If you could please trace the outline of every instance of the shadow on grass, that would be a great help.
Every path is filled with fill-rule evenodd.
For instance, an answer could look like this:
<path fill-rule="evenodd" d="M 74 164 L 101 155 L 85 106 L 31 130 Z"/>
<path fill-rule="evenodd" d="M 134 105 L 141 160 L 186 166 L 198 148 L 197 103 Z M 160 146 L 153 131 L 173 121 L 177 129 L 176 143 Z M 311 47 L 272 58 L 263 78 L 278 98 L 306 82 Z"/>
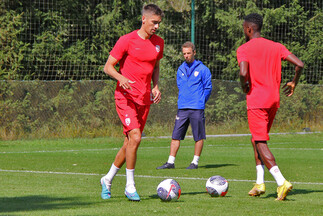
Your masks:
<path fill-rule="evenodd" d="M 190 195 L 206 194 L 208 193 L 206 192 L 187 192 L 185 193 L 181 193 L 181 196 Z M 159 196 L 156 194 L 148 196 L 152 199 L 159 199 Z"/>
<path fill-rule="evenodd" d="M 150 195 L 148 199 L 160 199 L 158 195 L 156 194 L 152 195 Z M 176 202 L 162 201 L 161 199 L 161 202 L 170 203 L 183 202 L 183 200 L 182 202 L 179 198 L 179 200 L 176 200 Z"/>
<path fill-rule="evenodd" d="M 294 195 L 301 194 L 319 193 L 322 193 L 323 191 L 323 190 L 319 190 L 303 189 L 291 189 L 293 190 L 289 192 L 286 199 L 288 200 L 289 197 Z M 263 198 L 277 198 L 277 193 L 273 193 L 269 194 L 265 197 Z"/>
<path fill-rule="evenodd" d="M 32 195 L 34 196 L 14 197 L 0 197 L 0 213 L 7 212 L 31 211 L 40 210 L 47 210 L 62 209 L 73 208 L 87 205 L 91 205 L 92 203 L 80 201 L 77 197 L 70 197 L 66 198 L 56 197 L 51 197 L 39 195 Z"/>
<path fill-rule="evenodd" d="M 152 195 L 150 195 L 149 198 L 152 199 L 159 199 L 159 196 L 156 194 Z"/>
<path fill-rule="evenodd" d="M 205 191 L 203 192 L 189 192 L 181 193 L 181 196 L 185 195 L 183 196 L 188 195 L 196 195 L 203 194 L 207 194 L 207 192 Z"/>
<path fill-rule="evenodd" d="M 212 168 L 217 168 L 229 166 L 238 166 L 235 164 L 209 164 L 204 166 L 200 166 L 197 168 L 203 168 L 207 169 Z"/>
<path fill-rule="evenodd" d="M 191 195 L 195 196 L 193 195 L 206 194 L 204 195 L 209 196 L 211 197 L 206 191 L 205 192 L 201 191 L 199 192 L 191 192 L 181 193 L 181 197 L 184 196 L 188 195 L 189 196 L 193 196 Z M 152 199 L 159 199 L 159 196 L 156 194 L 152 195 L 150 195 L 149 198 Z M 219 197 L 212 197 L 213 198 L 215 199 Z M 227 197 L 232 197 L 230 196 L 224 196 Z M 219 198 L 223 198 L 225 197 L 221 197 Z"/>
<path fill-rule="evenodd" d="M 229 166 L 239 166 L 235 164 L 207 164 L 209 165 L 199 166 L 198 165 L 198 169 L 204 169 L 217 168 Z M 176 167 L 176 169 L 185 169 L 188 167 Z M 167 170 L 169 169 L 164 169 Z M 192 170 L 194 170 L 193 168 Z"/>

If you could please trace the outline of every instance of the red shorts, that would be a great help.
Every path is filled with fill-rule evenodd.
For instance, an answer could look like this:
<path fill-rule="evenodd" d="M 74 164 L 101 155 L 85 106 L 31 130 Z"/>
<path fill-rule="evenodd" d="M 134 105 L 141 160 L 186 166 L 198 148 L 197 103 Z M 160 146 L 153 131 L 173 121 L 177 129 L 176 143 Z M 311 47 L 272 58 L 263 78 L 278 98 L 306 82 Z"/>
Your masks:
<path fill-rule="evenodd" d="M 148 115 L 150 107 L 150 105 L 139 105 L 134 102 L 131 100 L 124 98 L 122 99 L 116 99 L 115 102 L 116 106 L 116 110 L 121 121 L 123 125 L 123 132 L 126 136 L 129 131 L 130 131 L 134 129 L 139 128 L 141 132 L 143 131 Z"/>
<path fill-rule="evenodd" d="M 253 109 L 248 109 L 247 111 L 249 127 L 252 137 L 254 141 L 265 141 L 269 140 L 269 136 L 268 134 L 271 128 L 274 119 L 278 108 L 276 107 L 272 107 L 274 108 Z"/>

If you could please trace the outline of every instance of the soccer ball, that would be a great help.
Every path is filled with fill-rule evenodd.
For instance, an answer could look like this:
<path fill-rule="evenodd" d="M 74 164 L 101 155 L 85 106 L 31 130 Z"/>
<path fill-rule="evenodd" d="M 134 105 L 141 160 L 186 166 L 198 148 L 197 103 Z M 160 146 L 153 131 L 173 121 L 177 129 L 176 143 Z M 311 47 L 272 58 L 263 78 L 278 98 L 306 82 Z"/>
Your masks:
<path fill-rule="evenodd" d="M 206 189 L 209 194 L 213 197 L 217 197 L 222 196 L 222 197 L 226 195 L 228 190 L 228 182 L 224 177 L 217 175 L 218 176 L 213 176 L 208 179 L 206 183 Z"/>
<path fill-rule="evenodd" d="M 181 194 L 181 190 L 180 186 L 178 182 L 172 179 L 164 179 L 157 187 L 157 193 L 159 197 L 162 201 L 174 201 L 178 200 Z"/>

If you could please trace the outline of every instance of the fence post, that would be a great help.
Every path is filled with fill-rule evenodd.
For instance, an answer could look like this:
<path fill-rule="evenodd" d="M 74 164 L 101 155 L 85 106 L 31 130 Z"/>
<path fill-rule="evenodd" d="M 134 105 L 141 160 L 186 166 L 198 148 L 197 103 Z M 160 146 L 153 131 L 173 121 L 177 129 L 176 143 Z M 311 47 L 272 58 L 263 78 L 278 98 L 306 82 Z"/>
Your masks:
<path fill-rule="evenodd" d="M 191 41 L 194 45 L 195 43 L 195 0 L 191 0 Z"/>

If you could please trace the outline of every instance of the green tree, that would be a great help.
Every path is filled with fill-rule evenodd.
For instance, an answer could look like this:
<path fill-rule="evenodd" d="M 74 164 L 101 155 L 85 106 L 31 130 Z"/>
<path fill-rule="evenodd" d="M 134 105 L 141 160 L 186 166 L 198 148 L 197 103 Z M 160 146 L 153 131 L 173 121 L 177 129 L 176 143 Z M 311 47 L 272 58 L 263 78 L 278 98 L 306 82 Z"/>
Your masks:
<path fill-rule="evenodd" d="M 0 32 L 0 79 L 5 80 L 17 79 L 21 78 L 19 73 L 22 66 L 22 62 L 25 56 L 25 52 L 29 44 L 23 42 L 19 40 L 19 34 L 24 30 L 23 25 L 22 19 L 23 13 L 18 13 L 12 10 L 7 10 L 5 9 L 3 1 L 1 1 L 0 6 L 0 21 L 1 25 Z"/>

